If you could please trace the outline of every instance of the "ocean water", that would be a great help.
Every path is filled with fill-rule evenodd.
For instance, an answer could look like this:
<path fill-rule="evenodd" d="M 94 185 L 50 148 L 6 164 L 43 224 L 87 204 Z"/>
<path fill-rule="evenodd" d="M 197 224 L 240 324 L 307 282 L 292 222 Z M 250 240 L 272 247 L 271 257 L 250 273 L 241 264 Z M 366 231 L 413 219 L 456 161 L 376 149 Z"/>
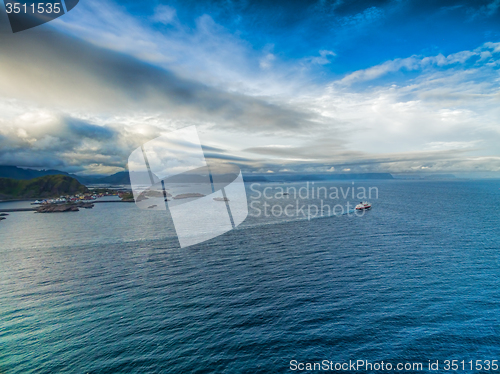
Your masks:
<path fill-rule="evenodd" d="M 378 198 L 372 196 L 373 209 L 360 217 L 347 211 L 326 218 L 251 216 L 235 230 L 201 244 L 180 249 L 167 213 L 137 210 L 134 204 L 98 204 L 91 210 L 61 214 L 11 213 L 0 225 L 0 373 L 280 373 L 293 372 L 289 361 L 341 363 L 358 360 L 391 363 L 423 363 L 423 370 L 405 372 L 428 372 L 428 361 L 439 362 L 441 373 L 447 360 L 500 360 L 500 181 L 356 181 L 356 187 L 377 186 Z M 253 188 L 261 191 L 266 187 L 304 187 L 303 182 L 283 185 L 265 184 Z M 359 199 L 350 197 L 327 202 L 341 205 L 358 203 Z M 300 199 L 300 204 L 318 204 L 319 199 L 311 197 Z M 262 201 L 248 185 L 249 202 Z M 28 204 L 22 202 L 0 203 L 0 209 Z M 269 200 L 270 206 L 289 203 L 274 196 Z M 325 186 L 352 187 L 351 182 L 325 184 Z M 467 368 L 459 372 L 493 372 Z"/>

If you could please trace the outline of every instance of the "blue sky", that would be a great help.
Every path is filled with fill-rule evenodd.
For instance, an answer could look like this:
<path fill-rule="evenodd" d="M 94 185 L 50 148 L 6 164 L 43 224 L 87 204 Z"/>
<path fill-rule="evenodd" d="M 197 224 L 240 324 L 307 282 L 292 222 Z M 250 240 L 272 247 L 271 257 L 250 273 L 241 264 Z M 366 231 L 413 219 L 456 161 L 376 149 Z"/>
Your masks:
<path fill-rule="evenodd" d="M 343 74 L 382 63 L 388 60 L 416 55 L 430 56 L 441 53 L 445 55 L 475 48 L 483 43 L 500 38 L 500 21 L 499 2 L 491 1 L 346 1 L 283 2 L 213 1 L 202 2 L 196 1 L 169 2 L 156 1 L 147 4 L 134 2 L 120 2 L 129 13 L 146 20 L 164 7 L 173 12 L 180 23 L 187 28 L 195 29 L 198 18 L 208 15 L 217 24 L 249 43 L 249 47 L 256 51 L 263 50 L 272 45 L 274 53 L 286 61 L 298 63 L 305 58 L 318 55 L 321 50 L 333 51 L 337 57 L 327 56 L 329 62 L 319 74 L 324 80 L 331 79 Z M 171 27 L 155 24 L 156 29 L 167 33 Z"/>
<path fill-rule="evenodd" d="M 2 44 L 0 102 L 0 163 L 31 167 L 50 167 L 89 174 L 123 171 L 129 152 L 139 144 L 163 133 L 195 123 L 205 144 L 219 150 L 210 156 L 239 163 L 246 172 L 427 172 L 498 177 L 500 170 L 500 90 L 500 0 L 476 1 L 323 1 L 310 2 L 152 1 L 147 2 L 82 0 L 70 13 L 46 25 L 11 35 L 0 18 Z"/>

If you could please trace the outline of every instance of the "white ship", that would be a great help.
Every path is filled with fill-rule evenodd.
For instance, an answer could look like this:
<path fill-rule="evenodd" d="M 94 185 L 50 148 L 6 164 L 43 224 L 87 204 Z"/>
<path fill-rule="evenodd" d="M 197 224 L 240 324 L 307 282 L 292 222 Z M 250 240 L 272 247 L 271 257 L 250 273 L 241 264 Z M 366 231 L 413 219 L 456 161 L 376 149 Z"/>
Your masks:
<path fill-rule="evenodd" d="M 360 202 L 360 204 L 356 205 L 355 209 L 358 210 L 367 210 L 371 209 L 371 203 L 367 202 Z"/>

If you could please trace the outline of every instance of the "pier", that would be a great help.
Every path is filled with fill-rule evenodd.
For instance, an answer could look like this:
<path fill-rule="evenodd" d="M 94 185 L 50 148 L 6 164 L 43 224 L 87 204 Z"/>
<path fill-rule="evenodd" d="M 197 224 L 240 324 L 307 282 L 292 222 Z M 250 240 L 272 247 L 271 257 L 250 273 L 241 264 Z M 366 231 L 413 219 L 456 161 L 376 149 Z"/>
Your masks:
<path fill-rule="evenodd" d="M 13 209 L 0 209 L 0 213 L 20 212 L 27 211 L 34 211 L 37 209 L 33 208 L 15 208 Z"/>
<path fill-rule="evenodd" d="M 36 207 L 24 208 L 18 208 L 4 209 L 0 209 L 0 213 L 4 213 L 21 212 L 36 211 L 37 207 L 41 206 L 39 205 L 34 206 Z M 133 201 L 111 200 L 112 201 L 91 201 L 90 203 L 94 204 L 99 203 L 124 203 L 135 202 Z"/>

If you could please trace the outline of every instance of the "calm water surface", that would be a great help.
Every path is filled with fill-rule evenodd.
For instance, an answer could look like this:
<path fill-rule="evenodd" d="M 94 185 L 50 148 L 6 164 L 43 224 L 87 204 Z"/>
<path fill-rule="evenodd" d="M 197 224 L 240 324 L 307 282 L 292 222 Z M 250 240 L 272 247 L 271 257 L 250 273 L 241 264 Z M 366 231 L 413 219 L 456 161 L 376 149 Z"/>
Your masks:
<path fill-rule="evenodd" d="M 427 182 L 409 181 L 356 182 L 356 186 L 378 186 L 379 198 L 370 200 L 375 206 L 361 218 L 348 214 L 308 220 L 303 217 L 249 217 L 238 229 L 201 244 L 180 250 L 169 216 L 163 212 L 139 211 L 134 204 L 98 204 L 91 210 L 61 214 L 11 213 L 0 225 L 0 373 L 287 373 L 291 359 L 302 362 L 363 360 L 393 362 L 424 362 L 449 359 L 500 360 L 500 181 Z M 26 205 L 26 203 L 0 203 L 0 208 Z M 350 182 L 330 185 L 349 187 Z M 276 198 L 272 204 L 284 204 Z"/>

